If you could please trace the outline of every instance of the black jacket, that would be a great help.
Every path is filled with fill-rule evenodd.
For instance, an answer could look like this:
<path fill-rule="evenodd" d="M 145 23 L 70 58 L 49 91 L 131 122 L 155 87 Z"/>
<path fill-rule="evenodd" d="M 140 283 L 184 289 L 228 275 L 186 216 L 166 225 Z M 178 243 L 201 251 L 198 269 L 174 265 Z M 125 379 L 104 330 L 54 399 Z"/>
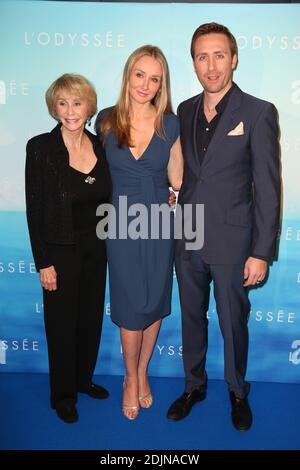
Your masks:
<path fill-rule="evenodd" d="M 180 134 L 185 163 L 183 182 L 179 195 L 178 202 L 183 208 L 185 204 L 190 204 L 194 207 L 198 204 L 204 204 L 204 225 L 200 225 L 204 233 L 204 244 L 201 250 L 201 258 L 208 264 L 233 264 L 244 263 L 249 256 L 270 260 L 275 254 L 280 215 L 281 187 L 278 138 L 279 132 L 276 108 L 270 103 L 246 94 L 235 85 L 210 143 L 202 164 L 200 165 L 197 147 L 196 130 L 203 97 L 203 93 L 180 104 L 178 110 L 180 122 Z M 191 252 L 185 249 L 185 238 L 176 241 L 176 254 L 189 259 Z"/>
<path fill-rule="evenodd" d="M 27 218 L 33 255 L 37 270 L 53 265 L 49 257 L 47 244 L 75 244 L 72 226 L 72 206 L 69 173 L 69 154 L 64 144 L 59 124 L 51 132 L 36 136 L 28 141 L 26 151 L 25 183 Z M 93 145 L 95 156 L 103 161 L 103 169 L 110 181 L 109 172 L 104 150 L 96 136 L 85 130 Z"/>

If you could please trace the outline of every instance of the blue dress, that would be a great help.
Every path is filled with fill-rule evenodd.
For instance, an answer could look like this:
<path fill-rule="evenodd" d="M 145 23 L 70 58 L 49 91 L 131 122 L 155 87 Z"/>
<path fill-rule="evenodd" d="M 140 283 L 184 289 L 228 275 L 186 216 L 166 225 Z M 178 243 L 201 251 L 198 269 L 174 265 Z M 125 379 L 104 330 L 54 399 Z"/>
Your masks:
<path fill-rule="evenodd" d="M 118 148 L 114 133 L 110 131 L 105 141 L 106 154 L 112 179 L 113 192 L 112 197 L 112 203 L 116 212 L 117 225 L 116 238 L 107 240 L 107 251 L 109 274 L 111 318 L 116 324 L 129 330 L 141 330 L 148 326 L 155 321 L 171 313 L 171 297 L 173 274 L 173 211 L 168 207 L 169 189 L 167 174 L 167 168 L 171 148 L 179 135 L 179 123 L 177 117 L 172 114 L 164 115 L 163 124 L 166 139 L 161 138 L 155 131 L 148 146 L 140 158 L 136 160 L 128 147 Z M 128 209 L 132 204 L 141 203 L 149 210 L 147 216 L 143 220 L 149 226 L 146 234 L 136 222 L 139 212 L 126 218 L 127 211 L 124 202 L 120 203 L 119 196 L 127 196 L 126 202 Z M 146 238 L 151 232 L 151 227 L 154 227 L 150 214 L 151 205 L 163 203 L 165 212 L 167 225 L 163 225 L 161 217 L 159 227 L 156 232 L 156 239 Z M 130 238 L 122 239 L 119 216 L 123 216 L 122 225 L 124 233 L 124 219 L 128 230 L 132 221 L 136 229 L 135 233 L 140 231 L 141 237 L 134 239 Z M 170 236 L 165 240 L 162 235 L 162 226 L 167 227 L 169 221 L 171 227 Z"/>

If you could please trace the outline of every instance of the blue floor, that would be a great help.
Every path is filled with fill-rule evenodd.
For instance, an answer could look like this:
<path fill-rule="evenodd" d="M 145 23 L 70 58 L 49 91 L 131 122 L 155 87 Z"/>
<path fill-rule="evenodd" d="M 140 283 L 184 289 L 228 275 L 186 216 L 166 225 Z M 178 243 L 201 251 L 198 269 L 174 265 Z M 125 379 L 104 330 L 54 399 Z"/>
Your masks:
<path fill-rule="evenodd" d="M 227 390 L 224 381 L 210 380 L 206 401 L 196 405 L 189 416 L 181 422 L 173 422 L 166 419 L 165 415 L 170 404 L 182 391 L 183 379 L 165 378 L 151 378 L 151 386 L 155 401 L 151 409 L 141 410 L 138 419 L 132 422 L 121 416 L 122 378 L 118 376 L 95 377 L 95 382 L 102 384 L 110 391 L 109 399 L 102 401 L 95 400 L 85 395 L 80 394 L 77 406 L 80 417 L 79 422 L 71 425 L 65 424 L 58 419 L 55 412 L 50 408 L 48 400 L 49 395 L 48 376 L 44 374 L 9 374 L 0 373 L 0 449 L 15 450 L 52 450 L 56 449 L 101 450 L 219 450 L 223 449 L 246 450 L 275 450 L 300 449 L 300 385 L 267 383 L 252 383 L 250 401 L 254 417 L 253 427 L 247 432 L 238 432 L 231 426 L 230 407 Z"/>

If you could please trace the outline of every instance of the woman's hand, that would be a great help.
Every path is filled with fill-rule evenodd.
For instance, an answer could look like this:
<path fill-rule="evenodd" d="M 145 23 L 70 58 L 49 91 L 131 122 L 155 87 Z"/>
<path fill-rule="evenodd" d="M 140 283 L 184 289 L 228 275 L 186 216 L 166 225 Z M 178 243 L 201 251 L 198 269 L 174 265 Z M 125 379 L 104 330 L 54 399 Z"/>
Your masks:
<path fill-rule="evenodd" d="M 171 208 L 175 208 L 174 207 L 176 203 L 176 194 L 171 190 L 169 190 L 169 205 Z"/>
<path fill-rule="evenodd" d="M 46 290 L 53 291 L 57 290 L 57 275 L 54 266 L 50 266 L 50 267 L 40 269 L 40 280 L 42 287 Z"/>

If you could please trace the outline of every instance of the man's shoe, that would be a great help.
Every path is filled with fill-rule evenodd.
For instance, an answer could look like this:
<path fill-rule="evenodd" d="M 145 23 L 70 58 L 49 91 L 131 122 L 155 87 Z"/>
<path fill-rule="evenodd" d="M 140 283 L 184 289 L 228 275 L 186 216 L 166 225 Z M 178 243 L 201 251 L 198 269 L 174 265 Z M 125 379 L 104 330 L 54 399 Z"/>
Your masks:
<path fill-rule="evenodd" d="M 230 393 L 230 397 L 232 408 L 232 414 L 231 412 L 233 426 L 234 426 L 236 430 L 241 431 L 245 431 L 249 430 L 252 424 L 252 414 L 247 398 L 242 399 L 238 399 L 232 391 Z"/>
<path fill-rule="evenodd" d="M 183 419 L 189 414 L 194 404 L 203 400 L 206 398 L 206 390 L 196 389 L 189 393 L 185 392 L 171 405 L 167 413 L 167 418 L 175 421 Z"/>
<path fill-rule="evenodd" d="M 84 393 L 88 395 L 93 398 L 98 399 L 105 399 L 109 396 L 109 392 L 106 389 L 99 385 L 92 383 L 88 389 L 86 390 L 80 390 L 81 393 Z"/>
<path fill-rule="evenodd" d="M 73 405 L 64 405 L 55 409 L 58 417 L 64 422 L 69 424 L 77 422 L 79 418 L 78 413 L 75 406 Z"/>

